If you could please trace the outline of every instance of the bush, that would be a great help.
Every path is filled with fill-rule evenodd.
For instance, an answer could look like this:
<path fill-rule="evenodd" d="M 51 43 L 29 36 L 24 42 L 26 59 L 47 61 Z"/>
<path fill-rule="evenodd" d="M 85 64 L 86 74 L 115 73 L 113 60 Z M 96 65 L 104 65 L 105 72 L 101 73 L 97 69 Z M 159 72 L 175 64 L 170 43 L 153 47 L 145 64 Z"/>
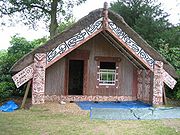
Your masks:
<path fill-rule="evenodd" d="M 14 84 L 9 82 L 1 82 L 0 85 L 0 99 L 3 100 L 7 98 L 11 97 L 11 96 L 13 92 Z"/>

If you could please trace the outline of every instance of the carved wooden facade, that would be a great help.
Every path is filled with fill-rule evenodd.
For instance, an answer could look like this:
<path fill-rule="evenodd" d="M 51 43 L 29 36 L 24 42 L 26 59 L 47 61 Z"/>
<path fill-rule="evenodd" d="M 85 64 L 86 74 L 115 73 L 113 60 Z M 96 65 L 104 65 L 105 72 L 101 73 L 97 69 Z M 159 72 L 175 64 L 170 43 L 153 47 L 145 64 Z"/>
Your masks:
<path fill-rule="evenodd" d="M 155 105 L 158 105 L 162 104 L 163 98 L 163 86 L 165 82 L 172 90 L 176 83 L 176 82 L 163 67 L 163 61 L 156 61 L 156 57 L 154 57 L 150 54 L 141 46 L 125 31 L 112 20 L 108 18 L 108 13 L 107 6 L 105 6 L 101 17 L 96 20 L 87 27 L 81 29 L 66 40 L 57 44 L 55 48 L 47 52 L 39 53 L 35 53 L 33 62 L 22 70 L 13 76 L 13 79 L 17 87 L 19 87 L 31 79 L 33 80 L 32 87 L 32 104 L 40 104 L 48 100 L 80 101 L 84 100 L 93 101 L 116 101 L 139 100 L 151 103 Z M 81 95 L 69 95 L 68 91 L 69 87 L 70 75 L 69 77 L 70 64 L 73 60 L 77 60 L 81 63 L 83 75 L 82 77 L 83 81 Z M 114 83 L 113 85 L 103 84 L 99 85 L 99 70 L 104 61 L 108 63 L 112 63 L 116 66 L 112 67 L 115 74 Z"/>

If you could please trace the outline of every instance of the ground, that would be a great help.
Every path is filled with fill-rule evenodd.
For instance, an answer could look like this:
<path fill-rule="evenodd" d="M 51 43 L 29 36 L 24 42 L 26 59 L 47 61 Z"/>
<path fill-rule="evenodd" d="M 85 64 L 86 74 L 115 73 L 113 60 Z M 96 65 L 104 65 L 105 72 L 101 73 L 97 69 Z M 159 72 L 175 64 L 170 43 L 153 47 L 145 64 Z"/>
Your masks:
<path fill-rule="evenodd" d="M 21 134 L 26 135 L 69 135 L 71 134 L 76 135 L 105 135 L 132 135 L 130 134 L 137 135 L 151 135 L 155 134 L 164 135 L 176 135 L 180 134 L 180 119 L 176 119 L 154 120 L 122 120 L 124 121 L 118 120 L 90 120 L 89 113 L 88 111 L 82 111 L 77 105 L 73 103 L 69 103 L 65 105 L 61 105 L 55 102 L 53 103 L 46 103 L 42 105 L 35 105 L 28 109 L 24 109 L 14 111 L 16 112 L 8 113 L 0 112 L 0 135 L 17 135 Z"/>

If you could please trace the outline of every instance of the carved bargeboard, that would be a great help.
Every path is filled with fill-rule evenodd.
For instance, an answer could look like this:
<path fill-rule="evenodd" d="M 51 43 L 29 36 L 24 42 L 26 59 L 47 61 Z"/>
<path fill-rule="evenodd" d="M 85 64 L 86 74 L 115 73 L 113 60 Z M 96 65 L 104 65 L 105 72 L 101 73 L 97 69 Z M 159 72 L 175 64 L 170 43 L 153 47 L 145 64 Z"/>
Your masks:
<path fill-rule="evenodd" d="M 126 47 L 130 48 L 130 50 L 136 54 L 140 60 L 146 63 L 147 63 L 147 65 L 151 68 L 149 69 L 153 70 L 154 61 L 156 61 L 146 52 L 144 52 L 146 51 L 142 49 L 144 48 L 142 48 L 127 34 L 112 21 L 109 18 L 109 22 L 108 22 L 110 30 L 112 30 L 113 33 L 118 36 L 118 38 L 122 40 L 126 45 Z"/>
<path fill-rule="evenodd" d="M 163 69 L 162 68 L 163 76 L 163 80 L 166 85 L 168 85 L 168 88 L 169 86 L 172 90 L 177 82 L 174 78 L 173 78 Z"/>
<path fill-rule="evenodd" d="M 28 81 L 33 78 L 33 74 L 34 70 L 33 67 L 34 69 L 34 63 L 30 65 L 25 68 L 13 76 L 12 78 L 15 83 L 16 87 L 18 88 L 24 84 Z"/>

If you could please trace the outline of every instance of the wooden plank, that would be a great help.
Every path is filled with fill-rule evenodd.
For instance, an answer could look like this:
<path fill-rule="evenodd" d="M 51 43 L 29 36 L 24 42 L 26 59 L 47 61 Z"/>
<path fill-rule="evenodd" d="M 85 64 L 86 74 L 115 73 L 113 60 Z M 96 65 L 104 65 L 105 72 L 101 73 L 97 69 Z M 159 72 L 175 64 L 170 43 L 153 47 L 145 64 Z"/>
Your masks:
<path fill-rule="evenodd" d="M 27 85 L 25 93 L 23 99 L 22 103 L 20 108 L 22 109 L 22 107 L 23 109 L 27 98 L 30 87 L 32 81 L 30 80 Z"/>
<path fill-rule="evenodd" d="M 45 87 L 45 95 L 62 95 L 66 94 L 64 93 L 65 85 L 64 81 L 68 79 L 66 78 L 65 77 L 65 72 L 66 68 L 68 70 L 66 66 L 65 65 L 65 60 L 63 57 L 62 59 L 58 61 L 51 66 L 46 69 L 46 77 L 45 82 L 46 80 Z"/>
<path fill-rule="evenodd" d="M 133 77 L 133 68 L 134 66 L 113 46 L 100 34 L 90 40 L 79 48 L 78 49 L 91 51 L 90 52 L 90 54 L 88 64 L 89 77 L 87 78 L 91 81 L 88 81 L 89 85 L 88 88 L 90 89 L 87 91 L 87 95 L 105 95 L 110 96 L 115 95 L 119 96 L 124 94 L 128 95 L 132 95 L 133 83 L 132 84 L 133 79 L 130 77 Z M 112 89 L 111 87 L 107 88 L 99 88 L 101 87 L 96 88 L 97 80 L 97 70 L 98 62 L 94 59 L 98 58 L 102 58 L 100 57 L 107 58 L 120 58 L 121 60 L 119 63 L 118 68 L 119 66 L 118 71 L 119 75 L 118 76 L 118 88 L 114 88 Z M 123 81 L 124 77 L 126 79 Z M 126 85 L 127 87 L 129 89 L 126 89 Z"/>
<path fill-rule="evenodd" d="M 163 95 L 164 99 L 163 97 L 164 101 L 164 104 L 167 105 L 167 100 L 166 96 L 165 87 L 163 87 Z"/>

